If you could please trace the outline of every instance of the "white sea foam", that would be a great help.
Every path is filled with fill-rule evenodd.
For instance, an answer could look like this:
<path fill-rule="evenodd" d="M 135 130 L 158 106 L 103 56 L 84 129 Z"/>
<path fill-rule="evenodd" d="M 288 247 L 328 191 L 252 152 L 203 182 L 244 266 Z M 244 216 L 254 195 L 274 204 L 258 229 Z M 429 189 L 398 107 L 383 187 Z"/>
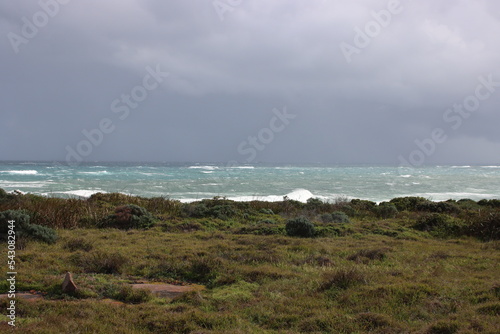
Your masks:
<path fill-rule="evenodd" d="M 288 199 L 302 202 L 306 202 L 309 198 L 316 197 L 309 190 L 303 189 L 295 189 L 295 190 L 285 195 L 278 195 L 258 196 L 244 196 L 230 197 L 229 199 L 237 201 L 252 201 L 256 200 L 260 201 L 273 202 L 283 201 L 284 197 L 286 196 Z"/>
<path fill-rule="evenodd" d="M 215 166 L 189 166 L 188 169 L 201 169 L 212 170 L 219 169 L 219 167 Z"/>
<path fill-rule="evenodd" d="M 411 175 L 407 174 L 409 175 L 400 175 L 400 177 L 404 178 L 408 178 L 413 176 Z"/>
<path fill-rule="evenodd" d="M 240 196 L 226 197 L 230 200 L 243 202 L 254 201 L 278 202 L 283 200 L 285 196 L 289 199 L 299 201 L 305 203 L 308 199 L 313 197 L 317 197 L 321 198 L 321 196 L 314 196 L 309 190 L 303 189 L 297 189 L 285 195 L 272 195 L 262 196 L 254 195 Z M 196 194 L 201 196 L 198 198 L 188 198 L 180 199 L 181 202 L 188 203 L 208 198 L 212 198 L 216 195 L 210 194 L 206 194 L 198 193 Z"/>
<path fill-rule="evenodd" d="M 31 181 L 27 182 L 17 181 L 11 182 L 13 181 L 6 181 L 0 180 L 0 187 L 3 188 L 41 188 L 46 186 L 49 184 L 54 183 L 49 181 L 43 182 Z"/>
<path fill-rule="evenodd" d="M 106 191 L 98 190 L 73 190 L 69 191 L 55 192 L 48 193 L 44 193 L 41 195 L 48 196 L 61 195 L 72 196 L 88 198 L 94 194 L 99 193 L 107 193 Z"/>
<path fill-rule="evenodd" d="M 105 170 L 104 171 L 88 172 L 79 172 L 79 174 L 98 175 L 102 175 L 109 174 L 109 172 Z"/>
<path fill-rule="evenodd" d="M 35 175 L 39 173 L 35 170 L 8 170 L 6 171 L 0 171 L 0 173 L 5 173 L 15 175 Z"/>
<path fill-rule="evenodd" d="M 233 166 L 229 168 L 236 169 L 255 169 L 255 167 L 253 166 Z"/>

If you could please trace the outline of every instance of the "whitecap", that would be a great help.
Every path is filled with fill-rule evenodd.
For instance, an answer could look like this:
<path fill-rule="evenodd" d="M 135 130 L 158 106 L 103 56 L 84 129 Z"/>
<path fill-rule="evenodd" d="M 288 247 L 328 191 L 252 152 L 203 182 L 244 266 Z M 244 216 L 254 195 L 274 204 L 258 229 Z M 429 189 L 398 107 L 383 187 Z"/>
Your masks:
<path fill-rule="evenodd" d="M 99 190 L 87 190 L 84 189 L 80 190 L 76 190 L 57 192 L 45 193 L 41 195 L 43 195 L 48 196 L 56 194 L 62 194 L 68 196 L 74 196 L 88 198 L 94 194 L 99 193 L 106 193 L 105 191 Z"/>
<path fill-rule="evenodd" d="M 109 174 L 105 169 L 104 171 L 88 172 L 78 172 L 81 174 L 96 175 L 100 175 Z"/>
<path fill-rule="evenodd" d="M 199 169 L 214 170 L 220 168 L 216 166 L 189 166 L 188 169 Z"/>
<path fill-rule="evenodd" d="M 6 171 L 0 171 L 0 173 L 6 173 L 16 175 L 35 175 L 39 173 L 35 170 L 8 170 Z"/>

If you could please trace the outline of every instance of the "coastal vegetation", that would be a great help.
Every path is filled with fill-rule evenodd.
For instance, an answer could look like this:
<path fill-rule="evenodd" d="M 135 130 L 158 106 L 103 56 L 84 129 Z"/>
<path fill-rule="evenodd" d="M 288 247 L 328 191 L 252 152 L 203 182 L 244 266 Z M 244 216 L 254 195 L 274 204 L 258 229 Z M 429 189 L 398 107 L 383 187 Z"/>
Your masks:
<path fill-rule="evenodd" d="M 40 291 L 45 298 L 35 301 L 17 299 L 17 331 L 21 333 L 319 333 L 496 333 L 500 325 L 500 200 L 453 200 L 436 203 L 420 197 L 397 198 L 378 204 L 370 201 L 340 199 L 330 204 L 314 198 L 304 203 L 288 199 L 278 202 L 236 202 L 221 198 L 185 203 L 165 198 L 145 198 L 116 194 L 96 194 L 87 199 L 48 198 L 29 194 L 8 194 L 0 189 L 0 231 L 3 238 L 8 220 L 16 220 L 16 243 L 17 291 Z M 158 297 L 145 290 L 133 290 L 129 284 L 140 281 L 169 283 L 177 285 L 199 284 L 205 286 L 204 290 L 190 292 L 171 299 Z M 61 289 L 62 278 L 67 271 L 71 272 L 78 287 L 76 293 L 64 293 Z M 0 328 L 6 328 L 8 301 L 0 298 Z M 7 281 L 0 283 L 0 294 L 8 290 Z M 6 273 L 7 258 L 1 268 Z"/>

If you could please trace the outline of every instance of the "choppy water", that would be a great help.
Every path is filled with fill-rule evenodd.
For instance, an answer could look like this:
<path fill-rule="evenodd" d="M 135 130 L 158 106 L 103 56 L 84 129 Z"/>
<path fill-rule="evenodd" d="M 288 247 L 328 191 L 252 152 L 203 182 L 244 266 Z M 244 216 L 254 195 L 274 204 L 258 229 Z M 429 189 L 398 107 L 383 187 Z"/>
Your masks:
<path fill-rule="evenodd" d="M 468 198 L 476 200 L 480 199 L 500 198 L 500 166 L 440 166 L 415 168 L 380 166 L 278 165 L 254 165 L 227 167 L 223 164 L 201 164 L 189 163 L 183 164 L 161 163 L 87 163 L 76 166 L 47 162 L 0 162 L 0 187 L 8 191 L 16 190 L 48 196 L 61 197 L 87 197 L 96 192 L 117 192 L 148 197 L 165 197 L 187 201 L 223 196 L 237 200 L 259 200 L 274 201 L 282 200 L 284 195 L 294 199 L 304 201 L 311 197 L 317 197 L 327 200 L 334 200 L 339 197 L 357 198 L 370 200 L 378 202 L 402 196 L 420 196 L 438 201 L 442 200 Z"/>

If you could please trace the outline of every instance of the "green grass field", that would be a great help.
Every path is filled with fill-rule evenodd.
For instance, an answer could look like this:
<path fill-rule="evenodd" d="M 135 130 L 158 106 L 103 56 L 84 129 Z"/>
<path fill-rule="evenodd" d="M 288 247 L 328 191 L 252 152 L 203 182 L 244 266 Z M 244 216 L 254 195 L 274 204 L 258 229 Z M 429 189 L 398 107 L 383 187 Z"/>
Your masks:
<path fill-rule="evenodd" d="M 292 201 L 237 203 L 221 199 L 185 204 L 164 199 L 144 199 L 114 194 L 93 196 L 90 200 L 48 199 L 30 195 L 0 196 L 0 211 L 26 209 L 32 223 L 54 228 L 59 236 L 54 244 L 27 237 L 19 239 L 16 253 L 17 291 L 38 290 L 46 293 L 45 299 L 37 301 L 16 300 L 16 332 L 23 333 L 437 333 L 497 333 L 500 327 L 499 208 L 496 202 L 450 201 L 440 205 L 421 199 L 393 199 L 396 210 L 364 201 L 340 201 L 331 205 L 312 200 L 305 204 Z M 139 205 L 149 210 L 154 225 L 148 229 L 105 227 L 115 207 L 125 204 Z M 143 291 L 131 290 L 127 284 L 138 280 L 179 284 L 197 283 L 207 287 L 202 291 L 188 293 L 172 300 L 155 297 Z M 300 216 L 307 218 L 315 227 L 314 236 L 306 238 L 287 236 L 287 220 Z M 79 289 L 74 295 L 62 294 L 61 283 L 66 271 L 72 272 Z M 7 298 L 0 301 L 0 328 L 8 329 Z M 330 217 L 332 212 L 344 212 L 350 218 L 339 223 Z M 1 271 L 7 272 L 7 246 L 5 242 Z M 0 282 L 0 293 L 8 290 L 7 281 Z M 103 301 L 110 298 L 124 303 L 110 303 Z"/>

